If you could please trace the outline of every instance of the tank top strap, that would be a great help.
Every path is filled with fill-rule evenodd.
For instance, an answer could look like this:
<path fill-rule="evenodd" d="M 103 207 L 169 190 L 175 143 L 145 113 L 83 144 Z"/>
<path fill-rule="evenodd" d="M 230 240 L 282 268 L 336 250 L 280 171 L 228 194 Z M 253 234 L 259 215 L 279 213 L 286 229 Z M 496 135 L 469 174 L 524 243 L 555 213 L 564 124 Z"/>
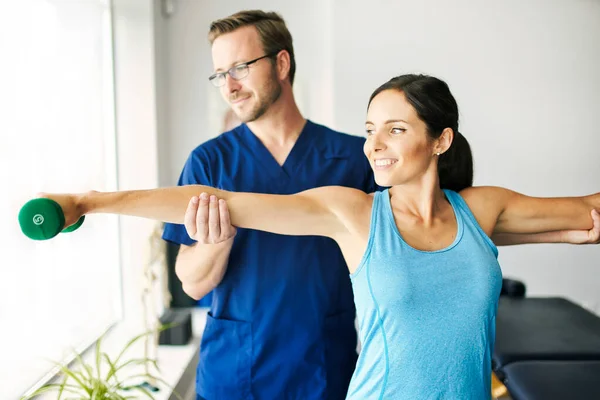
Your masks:
<path fill-rule="evenodd" d="M 498 256 L 498 249 L 489 236 L 484 232 L 468 205 L 459 193 L 448 189 L 443 189 L 446 196 L 456 211 L 457 218 L 462 218 L 464 224 L 468 225 L 473 228 L 490 247 L 493 251 L 496 257 Z"/>
<path fill-rule="evenodd" d="M 387 222 L 385 210 L 386 202 L 386 198 L 389 199 L 388 189 L 374 192 L 373 197 L 373 202 L 371 212 L 369 234 L 367 246 L 364 254 L 355 272 L 350 275 L 355 276 L 359 274 L 363 267 L 368 261 L 370 257 L 372 249 L 376 240 L 375 239 L 382 234 L 381 230 L 386 228 Z"/>

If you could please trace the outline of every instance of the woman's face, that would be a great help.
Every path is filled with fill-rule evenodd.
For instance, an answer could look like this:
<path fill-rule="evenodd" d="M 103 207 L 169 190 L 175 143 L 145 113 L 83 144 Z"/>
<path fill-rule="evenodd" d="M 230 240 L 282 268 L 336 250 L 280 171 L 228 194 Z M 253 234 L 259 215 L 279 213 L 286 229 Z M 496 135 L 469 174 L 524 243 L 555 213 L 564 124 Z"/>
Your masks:
<path fill-rule="evenodd" d="M 392 186 L 414 182 L 420 179 L 431 168 L 436 168 L 435 156 L 435 149 L 436 141 L 431 139 L 427 133 L 426 125 L 418 116 L 415 110 L 406 99 L 403 92 L 396 90 L 385 90 L 377 95 L 372 101 L 367 112 L 367 120 L 365 124 L 367 135 L 364 151 L 372 166 L 377 184 L 381 186 Z"/>

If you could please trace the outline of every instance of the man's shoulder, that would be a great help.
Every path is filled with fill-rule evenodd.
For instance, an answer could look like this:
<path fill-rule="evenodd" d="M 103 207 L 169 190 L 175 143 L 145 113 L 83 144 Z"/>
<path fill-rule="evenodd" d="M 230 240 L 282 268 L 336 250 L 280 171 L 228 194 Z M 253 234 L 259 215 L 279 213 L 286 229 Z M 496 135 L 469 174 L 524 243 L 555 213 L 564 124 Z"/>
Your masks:
<path fill-rule="evenodd" d="M 238 127 L 222 133 L 200 144 L 191 151 L 192 156 L 203 158 L 211 158 L 211 156 L 219 156 L 225 153 L 230 153 L 239 141 L 238 136 L 239 136 Z"/>
<path fill-rule="evenodd" d="M 323 125 L 313 123 L 317 131 L 321 149 L 327 153 L 332 152 L 339 155 L 345 155 L 349 157 L 355 156 L 359 160 L 364 156 L 363 147 L 366 139 L 364 137 L 343 132 L 333 129 Z"/>
<path fill-rule="evenodd" d="M 334 142 L 344 143 L 351 144 L 359 144 L 362 146 L 365 140 L 365 137 L 344 132 L 331 128 L 322 124 L 316 123 L 311 121 L 315 128 L 315 129 L 319 130 L 324 139 Z"/>

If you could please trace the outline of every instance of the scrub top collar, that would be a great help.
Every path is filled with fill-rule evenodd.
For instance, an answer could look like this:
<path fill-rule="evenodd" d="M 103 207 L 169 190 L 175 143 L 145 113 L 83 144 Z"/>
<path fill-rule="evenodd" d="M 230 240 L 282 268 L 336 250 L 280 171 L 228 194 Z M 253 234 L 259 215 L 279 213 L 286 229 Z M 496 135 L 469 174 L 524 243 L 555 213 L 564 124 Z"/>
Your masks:
<path fill-rule="evenodd" d="M 279 179 L 283 178 L 292 179 L 295 173 L 300 166 L 314 144 L 313 138 L 315 131 L 313 123 L 307 120 L 296 142 L 282 165 L 278 163 L 270 152 L 260 140 L 250 129 L 245 123 L 240 126 L 240 138 L 244 144 L 263 166 L 268 173 Z"/>

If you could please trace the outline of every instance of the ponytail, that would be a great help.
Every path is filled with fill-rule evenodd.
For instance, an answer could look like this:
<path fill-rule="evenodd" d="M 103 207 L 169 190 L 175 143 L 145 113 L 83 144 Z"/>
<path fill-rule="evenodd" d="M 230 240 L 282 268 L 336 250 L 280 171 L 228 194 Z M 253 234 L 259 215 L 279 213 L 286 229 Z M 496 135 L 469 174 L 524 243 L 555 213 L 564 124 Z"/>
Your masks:
<path fill-rule="evenodd" d="M 453 142 L 448 150 L 439 156 L 438 167 L 438 175 L 441 189 L 448 189 L 457 192 L 473 185 L 473 162 L 471 148 L 466 138 L 456 129 L 454 136 Z"/>

